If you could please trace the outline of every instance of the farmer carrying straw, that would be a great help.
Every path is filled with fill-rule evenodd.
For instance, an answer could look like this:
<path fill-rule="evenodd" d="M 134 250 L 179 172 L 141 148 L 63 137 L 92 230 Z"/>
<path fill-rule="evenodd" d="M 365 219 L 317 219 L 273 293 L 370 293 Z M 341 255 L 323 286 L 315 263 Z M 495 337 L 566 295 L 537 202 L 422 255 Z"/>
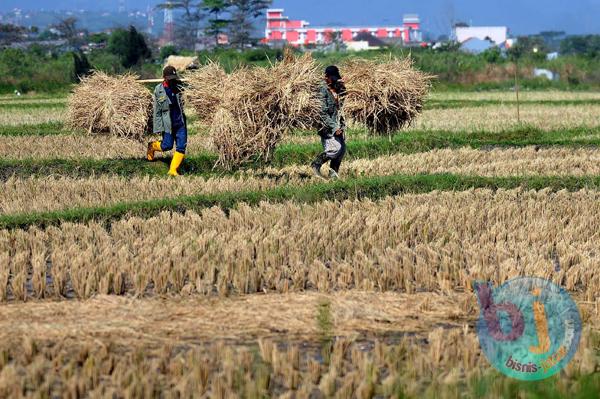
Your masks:
<path fill-rule="evenodd" d="M 156 152 L 170 151 L 175 144 L 175 150 L 168 174 L 171 176 L 178 176 L 178 170 L 185 156 L 187 144 L 187 122 L 183 107 L 181 87 L 181 83 L 176 70 L 173 66 L 166 66 L 163 71 L 163 75 L 164 81 L 155 87 L 154 94 L 154 101 L 153 132 L 156 134 L 162 134 L 162 141 L 149 142 L 147 152 L 147 161 L 154 161 Z"/>
<path fill-rule="evenodd" d="M 346 152 L 345 135 L 346 126 L 341 110 L 346 93 L 346 89 L 339 70 L 337 66 L 328 66 L 325 71 L 325 84 L 321 86 L 321 117 L 323 122 L 323 126 L 318 133 L 321 138 L 321 142 L 324 150 L 313 162 L 311 166 L 316 176 L 324 178 L 321 172 L 321 166 L 330 160 L 330 168 L 329 177 L 333 179 L 339 179 L 339 169 Z"/>

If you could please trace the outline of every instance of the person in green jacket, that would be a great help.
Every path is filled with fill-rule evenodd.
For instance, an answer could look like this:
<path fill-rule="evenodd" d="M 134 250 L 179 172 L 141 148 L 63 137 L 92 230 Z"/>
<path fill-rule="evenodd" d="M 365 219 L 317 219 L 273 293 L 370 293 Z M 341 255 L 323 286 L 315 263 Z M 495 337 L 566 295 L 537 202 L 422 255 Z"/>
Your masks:
<path fill-rule="evenodd" d="M 172 176 L 178 176 L 178 170 L 184 159 L 187 145 L 187 122 L 183 107 L 181 84 L 175 68 L 171 66 L 166 66 L 163 71 L 163 82 L 156 86 L 154 93 L 153 133 L 162 134 L 162 141 L 149 142 L 147 152 L 147 161 L 154 161 L 156 152 L 169 151 L 175 146 L 175 150 L 168 174 Z"/>
<path fill-rule="evenodd" d="M 346 89 L 338 67 L 334 66 L 328 66 L 325 71 L 325 84 L 322 85 L 320 90 L 321 104 L 321 117 L 323 125 L 318 133 L 321 138 L 323 150 L 313 162 L 311 166 L 316 176 L 324 178 L 321 172 L 321 168 L 326 162 L 330 161 L 330 168 L 329 177 L 333 179 L 339 179 L 339 171 L 341 164 L 346 152 L 345 135 L 346 125 L 341 111 L 346 93 Z"/>

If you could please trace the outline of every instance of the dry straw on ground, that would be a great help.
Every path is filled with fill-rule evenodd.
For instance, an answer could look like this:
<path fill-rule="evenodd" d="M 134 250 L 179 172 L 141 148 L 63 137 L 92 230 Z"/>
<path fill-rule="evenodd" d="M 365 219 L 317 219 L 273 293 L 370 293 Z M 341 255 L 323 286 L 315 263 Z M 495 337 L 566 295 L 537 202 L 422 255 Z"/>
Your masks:
<path fill-rule="evenodd" d="M 136 76 L 129 74 L 113 77 L 101 72 L 95 72 L 91 76 L 83 78 L 81 83 L 76 87 L 68 102 L 67 125 L 73 129 L 81 129 L 93 134 L 107 134 L 124 138 L 141 139 L 150 126 L 152 110 L 152 96 L 148 89 L 136 81 Z"/>
<path fill-rule="evenodd" d="M 0 397 L 26 398 L 155 398 L 256 398 L 260 397 L 335 398 L 412 397 L 465 398 L 465 392 L 478 392 L 485 385 L 487 397 L 507 397 L 506 391 L 518 392 L 517 386 L 507 387 L 508 381 L 490 373 L 491 367 L 483 358 L 476 333 L 469 325 L 475 317 L 461 318 L 463 303 L 477 303 L 472 294 L 460 294 L 449 297 L 430 293 L 412 295 L 350 293 L 330 295 L 264 295 L 215 301 L 179 300 L 136 300 L 102 297 L 83 302 L 38 303 L 3 307 L 0 311 Z M 561 380 L 555 389 L 565 398 L 580 385 L 581 376 L 592 380 L 599 364 L 595 350 L 597 339 L 597 313 L 583 332 L 580 350 L 561 375 Z M 481 384 L 480 377 L 492 378 L 493 384 Z M 332 321 L 328 329 L 322 321 L 325 315 Z"/>
<path fill-rule="evenodd" d="M 410 58 L 391 58 L 385 61 L 354 59 L 347 62 L 342 66 L 342 73 L 347 86 L 348 92 L 344 105 L 344 113 L 347 118 L 354 122 L 365 126 L 374 134 L 388 135 L 410 125 L 422 111 L 424 102 L 429 91 L 432 77 L 415 69 Z"/>

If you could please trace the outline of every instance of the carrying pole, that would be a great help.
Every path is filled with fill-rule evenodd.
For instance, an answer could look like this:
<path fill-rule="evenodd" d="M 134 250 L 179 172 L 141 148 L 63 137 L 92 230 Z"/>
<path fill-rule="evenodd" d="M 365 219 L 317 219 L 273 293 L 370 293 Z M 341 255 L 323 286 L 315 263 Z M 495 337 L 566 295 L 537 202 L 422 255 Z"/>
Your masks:
<path fill-rule="evenodd" d="M 155 84 L 163 82 L 163 79 L 142 79 L 140 80 L 136 80 L 136 82 L 144 84 L 157 83 Z M 188 80 L 186 79 L 180 79 L 180 81 L 185 82 Z"/>

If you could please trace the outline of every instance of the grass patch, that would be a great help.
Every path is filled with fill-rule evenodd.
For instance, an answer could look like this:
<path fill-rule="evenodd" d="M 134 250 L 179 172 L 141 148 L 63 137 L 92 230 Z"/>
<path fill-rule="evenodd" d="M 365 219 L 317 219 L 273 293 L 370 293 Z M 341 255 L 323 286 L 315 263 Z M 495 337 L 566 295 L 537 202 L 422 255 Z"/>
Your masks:
<path fill-rule="evenodd" d="M 16 101 L 12 102 L 0 102 L 0 110 L 15 110 L 13 109 L 22 110 L 26 110 L 49 109 L 55 109 L 62 110 L 66 108 L 66 101 L 48 102 L 21 102 Z"/>
<path fill-rule="evenodd" d="M 387 155 L 400 153 L 409 154 L 429 151 L 435 149 L 469 147 L 476 149 L 490 147 L 522 147 L 531 145 L 576 147 L 589 146 L 600 146 L 600 126 L 592 128 L 575 128 L 562 130 L 546 131 L 528 126 L 523 126 L 517 129 L 500 132 L 488 132 L 484 131 L 471 133 L 459 132 L 449 132 L 415 131 L 396 135 L 390 140 L 386 138 L 372 138 L 364 140 L 353 140 L 348 142 L 348 160 L 359 159 L 369 159 Z M 100 174 L 108 174 L 122 176 L 140 175 L 163 176 L 168 171 L 169 158 L 161 158 L 159 162 L 149 164 L 140 153 L 140 158 L 95 160 L 89 159 L 50 159 L 0 160 L 0 180 L 5 181 L 11 176 L 20 177 L 54 175 L 78 177 L 87 177 Z M 278 167 L 299 164 L 309 164 L 322 149 L 316 136 L 313 144 L 289 144 L 280 146 L 276 151 L 271 166 Z M 213 176 L 235 173 L 213 167 L 218 158 L 214 153 L 201 153 L 186 158 L 182 168 L 183 174 Z M 265 165 L 258 163 L 250 164 L 246 168 L 259 168 Z"/>
<path fill-rule="evenodd" d="M 470 390 L 468 397 L 478 398 L 489 397 L 516 397 L 554 399 L 561 399 L 565 397 L 565 387 L 564 378 L 559 374 L 545 380 L 539 381 L 521 381 L 509 378 L 494 370 L 479 378 L 476 378 L 469 382 Z M 569 393 L 569 398 L 576 399 L 596 398 L 600 388 L 600 372 L 588 375 L 579 375 L 576 379 L 577 383 Z"/>
<path fill-rule="evenodd" d="M 562 130 L 547 131 L 533 127 L 525 125 L 516 129 L 497 132 L 482 131 L 478 132 L 417 131 L 411 131 L 396 135 L 389 139 L 384 137 L 365 140 L 357 140 L 348 142 L 348 159 L 354 159 L 373 158 L 391 154 L 403 153 L 407 154 L 430 151 L 435 149 L 469 147 L 478 149 L 491 146 L 504 147 L 521 147 L 533 145 L 548 146 L 564 146 L 575 147 L 600 145 L 600 126 L 592 128 L 574 128 Z M 310 144 L 296 144 L 282 145 L 276 150 L 273 162 L 274 166 L 282 166 L 292 164 L 304 164 L 310 162 L 320 150 L 320 143 Z"/>
<path fill-rule="evenodd" d="M 333 182 L 323 182 L 301 187 L 283 186 L 271 190 L 257 191 L 227 192 L 208 195 L 202 194 L 191 196 L 117 204 L 112 206 L 79 208 L 49 212 L 30 213 L 0 216 L 0 228 L 24 228 L 35 225 L 43 227 L 68 222 L 88 222 L 93 220 L 106 222 L 127 216 L 151 217 L 163 211 L 183 212 L 188 210 L 197 211 L 210 207 L 217 206 L 227 211 L 240 203 L 256 205 L 263 201 L 276 202 L 293 201 L 301 203 L 313 203 L 328 200 L 340 200 L 370 198 L 375 200 L 380 198 L 408 193 L 424 193 L 436 190 L 445 191 L 462 191 L 474 188 L 505 189 L 523 188 L 537 190 L 548 188 L 554 191 L 563 190 L 600 189 L 600 176 L 570 177 L 527 176 L 519 177 L 488 177 L 445 174 L 433 174 L 431 175 L 398 175 L 356 178 Z"/>
<path fill-rule="evenodd" d="M 46 122 L 48 123 L 34 124 L 28 124 L 16 126 L 5 126 L 0 125 L 0 136 L 40 136 L 61 135 L 72 134 L 64 129 L 64 124 L 61 122 Z"/>
<path fill-rule="evenodd" d="M 473 100 L 449 99 L 447 100 L 432 100 L 425 102 L 424 110 L 447 109 L 470 108 L 476 107 L 499 106 L 517 106 L 517 100 Z M 600 105 L 600 99 L 583 99 L 581 100 L 530 100 L 520 101 L 520 106 L 579 106 Z"/>
<path fill-rule="evenodd" d="M 424 108 L 426 110 L 468 108 L 477 107 L 500 106 L 517 106 L 517 100 L 498 100 L 492 99 L 478 100 L 450 99 L 438 100 L 434 99 L 426 101 Z M 66 98 L 63 102 L 59 98 L 55 101 L 49 102 L 40 101 L 42 102 L 24 101 L 0 101 L 0 109 L 8 110 L 13 109 L 20 109 L 18 110 L 49 108 L 64 109 L 67 104 Z M 524 100 L 519 102 L 523 106 L 533 106 L 537 105 L 548 106 L 579 106 L 600 105 L 600 99 L 593 99 L 567 100 Z"/>
<path fill-rule="evenodd" d="M 317 326 L 319 333 L 319 338 L 321 349 L 321 354 L 324 364 L 329 365 L 333 348 L 334 339 L 333 332 L 334 323 L 331 308 L 331 303 L 327 298 L 319 302 L 317 309 Z"/>

